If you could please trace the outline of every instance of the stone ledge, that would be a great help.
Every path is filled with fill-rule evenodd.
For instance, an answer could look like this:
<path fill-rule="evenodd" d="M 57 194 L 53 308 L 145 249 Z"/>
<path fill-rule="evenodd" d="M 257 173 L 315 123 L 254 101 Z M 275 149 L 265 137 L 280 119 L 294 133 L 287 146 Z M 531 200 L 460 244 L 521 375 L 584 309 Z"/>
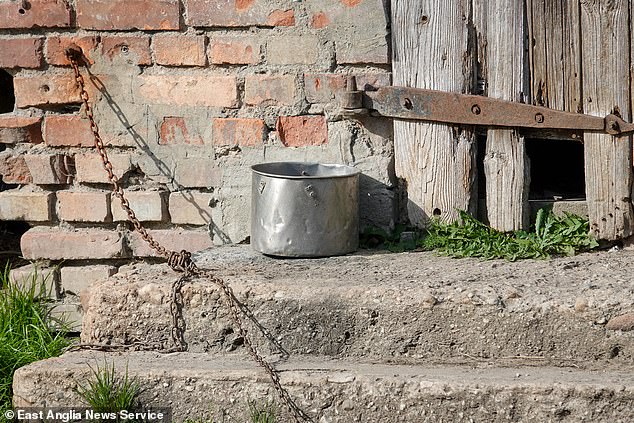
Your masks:
<path fill-rule="evenodd" d="M 633 414 L 634 374 L 629 367 L 587 371 L 565 368 L 519 366 L 508 368 L 489 364 L 476 366 L 385 365 L 336 360 L 314 357 L 307 360 L 292 360 L 278 365 L 281 381 L 298 404 L 317 422 L 359 422 L 469 421 L 504 422 L 510 421 L 537 422 L 561 420 L 602 422 L 631 421 Z M 76 393 L 77 382 L 85 383 L 96 363 L 114 363 L 121 375 L 126 371 L 142 385 L 141 404 L 148 407 L 173 407 L 173 421 L 196 420 L 213 413 L 216 418 L 229 417 L 229 421 L 247 421 L 248 401 L 276 401 L 279 421 L 292 421 L 280 403 L 266 374 L 252 361 L 225 357 L 215 358 L 206 354 L 179 353 L 163 355 L 142 352 L 105 355 L 101 352 L 75 352 L 26 366 L 16 372 L 13 386 L 15 406 L 80 407 L 81 403 Z"/>

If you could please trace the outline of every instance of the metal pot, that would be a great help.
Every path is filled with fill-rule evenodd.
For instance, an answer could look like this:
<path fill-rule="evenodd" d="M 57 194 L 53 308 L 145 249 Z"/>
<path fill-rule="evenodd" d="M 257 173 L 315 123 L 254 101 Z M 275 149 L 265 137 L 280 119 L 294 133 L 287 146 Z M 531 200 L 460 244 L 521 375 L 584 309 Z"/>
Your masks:
<path fill-rule="evenodd" d="M 352 167 L 343 165 L 293 162 L 262 163 L 252 166 L 251 246 L 257 251 L 270 255 L 288 257 L 312 257 L 340 255 L 352 252 L 358 248 L 359 236 L 358 206 L 359 202 L 359 171 Z"/>

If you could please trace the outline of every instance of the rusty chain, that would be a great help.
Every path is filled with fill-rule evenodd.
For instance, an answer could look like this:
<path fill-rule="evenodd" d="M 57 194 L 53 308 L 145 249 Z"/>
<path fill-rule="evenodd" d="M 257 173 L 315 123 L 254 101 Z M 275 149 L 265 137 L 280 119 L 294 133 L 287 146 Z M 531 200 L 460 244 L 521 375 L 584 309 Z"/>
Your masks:
<path fill-rule="evenodd" d="M 240 304 L 233 291 L 224 280 L 207 271 L 199 269 L 191 258 L 191 253 L 185 250 L 179 252 L 167 250 L 152 237 L 136 216 L 125 196 L 124 191 L 110 161 L 94 117 L 84 79 L 79 68 L 81 62 L 85 65 L 82 49 L 75 45 L 71 45 L 65 51 L 73 69 L 76 82 L 80 90 L 80 95 L 94 140 L 94 145 L 100 155 L 104 168 L 113 187 L 113 194 L 121 201 L 121 206 L 126 213 L 129 221 L 147 244 L 160 256 L 166 259 L 169 266 L 174 270 L 183 274 L 171 285 L 170 315 L 172 319 L 171 338 L 174 347 L 161 352 L 182 352 L 187 350 L 187 344 L 185 338 L 186 324 L 182 312 L 184 305 L 183 297 L 181 291 L 185 283 L 192 277 L 206 278 L 221 289 L 230 313 L 231 318 L 238 329 L 238 333 L 255 362 L 265 370 L 280 398 L 298 423 L 302 421 L 313 421 L 295 402 L 288 392 L 282 385 L 277 371 L 256 349 L 246 330 L 241 316 L 245 315 L 254 320 L 253 314 L 245 310 L 246 305 Z M 127 347 L 127 345 L 82 345 L 78 347 L 115 350 Z M 151 347 L 133 344 L 131 347 L 138 350 L 156 350 Z M 274 343 L 279 349 L 278 344 Z"/>

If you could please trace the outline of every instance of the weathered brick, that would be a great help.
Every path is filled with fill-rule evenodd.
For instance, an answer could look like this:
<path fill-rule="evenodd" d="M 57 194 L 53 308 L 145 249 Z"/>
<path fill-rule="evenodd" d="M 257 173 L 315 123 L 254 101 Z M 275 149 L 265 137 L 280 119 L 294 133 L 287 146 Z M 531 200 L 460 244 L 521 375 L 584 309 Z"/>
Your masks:
<path fill-rule="evenodd" d="M 81 48 L 84 56 L 90 64 L 94 64 L 94 59 L 93 55 L 96 53 L 98 45 L 98 41 L 96 36 L 51 36 L 47 38 L 46 53 L 46 60 L 50 65 L 69 66 L 70 64 L 65 52 L 66 49 L 73 44 Z"/>
<path fill-rule="evenodd" d="M 32 143 L 35 144 L 42 142 L 42 135 L 41 126 L 42 118 L 38 117 L 26 117 L 10 115 L 0 116 L 0 144 Z"/>
<path fill-rule="evenodd" d="M 213 194 L 209 193 L 187 192 L 172 192 L 169 198 L 169 210 L 172 223 L 177 224 L 202 225 L 208 225 L 212 220 L 212 210 L 209 204 L 214 200 Z"/>
<path fill-rule="evenodd" d="M 197 231 L 178 228 L 180 229 L 158 230 L 150 230 L 149 233 L 162 245 L 169 250 L 178 251 L 185 249 L 191 252 L 195 252 L 207 249 L 213 247 L 213 242 L 207 231 Z M 148 246 L 138 233 L 131 232 L 127 234 L 128 240 L 128 244 L 132 251 L 133 257 L 153 257 L 158 256 L 156 252 Z"/>
<path fill-rule="evenodd" d="M 203 138 L 197 129 L 188 124 L 186 119 L 183 117 L 168 116 L 163 118 L 160 128 L 159 140 L 159 144 L 164 145 L 200 145 L 204 144 Z"/>
<path fill-rule="evenodd" d="M 249 146 L 254 147 L 261 146 L 266 138 L 267 130 L 265 123 L 262 119 L 236 118 L 213 118 L 212 127 L 214 145 L 225 146 Z"/>
<path fill-rule="evenodd" d="M 93 265 L 89 266 L 65 266 L 61 268 L 60 273 L 61 290 L 65 294 L 70 294 L 79 296 L 82 291 L 89 288 L 96 283 L 104 281 L 111 276 L 117 273 L 117 267 L 108 265 Z"/>
<path fill-rule="evenodd" d="M 304 83 L 306 95 L 306 100 L 311 103 L 322 103 L 329 102 L 335 99 L 340 92 L 346 89 L 346 79 L 348 75 L 329 73 L 310 73 L 304 75 Z M 374 90 L 384 86 L 389 86 L 391 83 L 391 75 L 388 73 L 365 73 L 361 74 L 353 74 L 356 79 L 358 90 Z"/>
<path fill-rule="evenodd" d="M 316 36 L 303 35 L 301 36 L 287 36 L 272 38 L 267 42 L 267 60 L 269 64 L 277 65 L 300 64 L 308 65 L 316 63 L 318 59 L 320 42 Z"/>
<path fill-rule="evenodd" d="M 57 191 L 57 218 L 63 221 L 80 222 L 106 222 L 111 220 L 110 209 L 110 192 L 104 191 L 76 192 L 72 191 Z"/>
<path fill-rule="evenodd" d="M 217 36 L 210 39 L 210 62 L 214 64 L 256 64 L 260 62 L 260 55 L 261 45 L 259 39 L 255 37 L 241 36 Z"/>
<path fill-rule="evenodd" d="M 43 43 L 44 39 L 39 37 L 30 37 L 28 38 L 0 38 L 0 68 L 37 68 L 41 67 L 43 60 Z"/>
<path fill-rule="evenodd" d="M 81 332 L 82 328 L 83 313 L 80 303 L 59 303 L 54 305 L 51 311 L 51 317 L 62 324 L 70 332 Z"/>
<path fill-rule="evenodd" d="M 150 36 L 110 36 L 102 37 L 102 41 L 101 48 L 103 56 L 112 62 L 122 62 L 135 65 L 152 65 L 152 60 L 150 46 Z"/>
<path fill-rule="evenodd" d="M 139 82 L 138 95 L 142 102 L 180 106 L 223 107 L 238 107 L 238 95 L 236 78 L 232 76 L 210 76 L 205 74 L 189 73 L 185 75 L 142 75 L 138 78 Z"/>
<path fill-rule="evenodd" d="M 143 222 L 162 222 L 168 220 L 167 201 L 167 192 L 159 191 L 127 191 L 126 197 L 137 218 Z M 126 221 L 128 218 L 127 214 L 122 208 L 119 198 L 112 198 L 111 205 L 112 216 L 114 221 Z"/>
<path fill-rule="evenodd" d="M 25 154 L 24 158 L 31 174 L 33 183 L 39 185 L 48 185 L 67 184 L 71 183 L 74 175 L 73 168 L 73 160 L 71 156 L 60 154 Z"/>
<path fill-rule="evenodd" d="M 88 119 L 84 119 L 78 115 L 50 115 L 45 118 L 44 133 L 44 138 L 46 145 L 58 147 L 58 146 L 69 147 L 89 147 L 93 146 L 93 136 Z"/>
<path fill-rule="evenodd" d="M 23 2 L 17 1 L 4 1 L 0 2 L 0 28 L 4 29 L 41 28 L 64 27 L 69 27 L 71 23 L 71 11 L 65 0 L 28 0 L 28 7 L 24 7 Z"/>
<path fill-rule="evenodd" d="M 389 63 L 387 38 L 389 38 L 387 29 L 388 25 L 385 9 L 385 2 L 381 0 L 344 0 L 334 2 L 330 0 L 313 0 L 305 2 L 306 10 L 310 18 L 310 26 L 324 32 L 323 36 L 335 41 L 337 63 L 346 64 L 363 64 L 368 63 L 385 64 Z"/>
<path fill-rule="evenodd" d="M 109 183 L 107 174 L 103 167 L 102 160 L 99 154 L 95 153 L 88 153 L 84 154 L 75 154 L 75 160 L 76 178 L 78 182 L 87 183 Z M 109 158 L 112 164 L 114 173 L 117 177 L 121 178 L 133 169 L 129 155 L 124 154 L 110 153 Z"/>
<path fill-rule="evenodd" d="M 338 74 L 316 73 L 318 74 L 304 74 L 304 81 L 306 100 L 311 103 L 323 103 L 333 101 L 336 97 L 336 93 L 346 89 L 346 75 Z"/>
<path fill-rule="evenodd" d="M 2 177 L 2 182 L 9 184 L 27 184 L 32 183 L 32 178 L 25 160 L 24 159 L 23 155 L 14 155 L 10 152 L 2 152 L 0 155 L 0 174 Z"/>
<path fill-rule="evenodd" d="M 43 222 L 51 220 L 52 216 L 52 212 L 53 194 L 49 192 L 31 192 L 15 190 L 0 192 L 0 221 L 4 220 L 11 221 Z"/>
<path fill-rule="evenodd" d="M 245 78 L 245 103 L 249 105 L 261 105 L 265 103 L 270 103 L 282 105 L 292 105 L 297 101 L 296 96 L 296 92 L 295 77 L 287 75 L 276 76 L 266 75 L 250 75 Z"/>
<path fill-rule="evenodd" d="M 205 47 L 205 36 L 179 35 L 167 35 L 163 34 L 153 36 L 153 46 L 156 63 L 161 65 L 174 66 L 206 66 L 207 62 Z"/>
<path fill-rule="evenodd" d="M 12 269 L 9 276 L 11 283 L 23 290 L 28 291 L 33 289 L 36 296 L 53 299 L 59 298 L 58 281 L 58 273 L 56 268 L 52 268 L 41 266 L 37 264 L 31 264 L 17 268 Z"/>
<path fill-rule="evenodd" d="M 187 14 L 186 23 L 191 26 L 208 27 L 220 27 L 275 26 L 292 26 L 295 22 L 294 14 L 292 10 L 280 9 L 275 8 L 269 0 L 218 0 L 214 1 L 206 0 L 187 0 L 186 3 Z"/>
<path fill-rule="evenodd" d="M 127 30 L 131 29 L 152 30 L 179 30 L 180 9 L 178 0 L 77 0 L 77 23 L 80 28 L 103 30 Z"/>
<path fill-rule="evenodd" d="M 222 169 L 213 166 L 213 159 L 207 158 L 199 158 L 191 157 L 177 163 L 173 171 L 174 183 L 183 188 L 208 187 L 216 187 L 220 185 L 222 176 Z"/>
<path fill-rule="evenodd" d="M 326 13 L 322 11 L 318 11 L 318 12 L 313 13 L 311 17 L 311 27 L 317 29 L 319 29 L 327 27 L 330 23 L 330 19 Z"/>
<path fill-rule="evenodd" d="M 35 227 L 26 232 L 21 239 L 21 247 L 23 256 L 27 259 L 32 260 L 44 259 L 55 260 L 109 259 L 123 257 L 125 256 L 124 239 L 121 233 L 111 230 L 87 229 L 67 230 L 56 228 Z"/>
<path fill-rule="evenodd" d="M 280 116 L 277 121 L 276 126 L 280 139 L 285 146 L 290 147 L 296 147 L 327 144 L 327 124 L 324 116 Z"/>
<path fill-rule="evenodd" d="M 46 75 L 42 74 L 33 76 L 15 76 L 14 84 L 16 103 L 17 108 L 23 108 L 52 105 L 59 105 L 77 103 L 81 102 L 79 91 L 74 78 L 72 74 L 60 75 Z"/>
<path fill-rule="evenodd" d="M 276 9 L 269 14 L 267 18 L 267 24 L 270 26 L 293 26 L 296 24 L 294 11 L 291 9 L 286 10 Z"/>

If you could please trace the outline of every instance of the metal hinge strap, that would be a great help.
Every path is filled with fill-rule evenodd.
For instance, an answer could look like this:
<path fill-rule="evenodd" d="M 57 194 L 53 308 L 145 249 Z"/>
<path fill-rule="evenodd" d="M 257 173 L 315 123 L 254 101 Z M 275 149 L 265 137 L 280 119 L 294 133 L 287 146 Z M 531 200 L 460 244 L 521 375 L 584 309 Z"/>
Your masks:
<path fill-rule="evenodd" d="M 424 89 L 392 86 L 380 88 L 376 91 L 357 91 L 355 83 L 351 82 L 342 98 L 344 114 L 351 115 L 368 114 L 401 119 L 431 121 L 451 124 L 499 127 L 563 130 L 578 130 L 608 133 L 617 136 L 627 135 L 634 132 L 634 124 L 625 122 L 622 118 L 614 114 L 603 117 L 560 111 L 543 107 L 479 96 Z"/>

